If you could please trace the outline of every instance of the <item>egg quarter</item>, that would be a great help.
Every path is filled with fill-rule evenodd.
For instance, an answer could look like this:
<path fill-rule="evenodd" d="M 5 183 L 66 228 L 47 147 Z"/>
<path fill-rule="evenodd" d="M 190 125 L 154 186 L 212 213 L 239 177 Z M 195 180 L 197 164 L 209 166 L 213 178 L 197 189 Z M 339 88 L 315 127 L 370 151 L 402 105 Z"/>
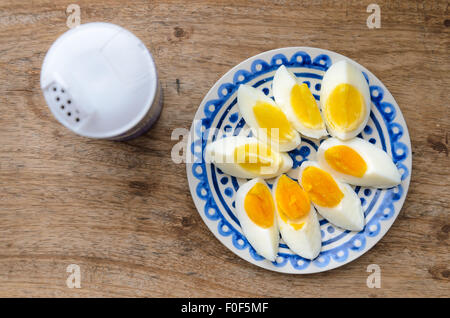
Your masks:
<path fill-rule="evenodd" d="M 320 144 L 317 154 L 317 159 L 320 166 L 340 181 L 354 185 L 379 188 L 389 188 L 397 185 L 401 183 L 401 176 L 391 157 L 384 151 L 380 148 L 361 138 L 356 138 L 346 141 L 342 141 L 336 138 L 329 138 Z"/>
<path fill-rule="evenodd" d="M 274 200 L 276 213 L 278 222 L 278 226 L 281 236 L 288 247 L 296 254 L 311 260 L 315 258 L 319 255 L 321 248 L 321 237 L 320 226 L 316 212 L 307 195 L 296 181 L 283 174 L 276 179 L 272 188 L 272 193 Z"/>
<path fill-rule="evenodd" d="M 318 139 L 328 134 L 325 125 L 319 106 L 308 86 L 300 81 L 290 70 L 282 64 L 277 70 L 274 76 L 273 83 L 273 93 L 275 101 L 284 111 L 288 119 L 296 130 L 303 135 L 311 138 Z"/>
<path fill-rule="evenodd" d="M 291 169 L 293 165 L 292 158 L 286 153 L 281 153 L 272 149 L 270 145 L 265 144 L 253 137 L 235 136 L 229 136 L 207 144 L 204 155 L 204 159 L 207 163 L 211 163 L 221 170 L 225 173 L 238 178 L 244 178 L 249 179 L 259 177 L 265 179 L 269 179 L 277 176 Z"/>
<path fill-rule="evenodd" d="M 299 134 L 292 126 L 282 108 L 278 105 L 269 97 L 264 94 L 261 90 L 245 84 L 241 84 L 238 89 L 237 96 L 237 102 L 239 111 L 246 123 L 250 128 L 255 136 L 263 142 L 270 142 L 275 149 L 282 152 L 293 150 L 302 142 Z"/>
<path fill-rule="evenodd" d="M 269 188 L 262 178 L 255 178 L 241 185 L 236 194 L 235 205 L 235 210 L 243 233 L 250 244 L 258 254 L 271 261 L 275 261 L 278 252 L 279 244 L 279 233 L 277 219 L 275 216 L 275 209 L 273 199 Z"/>
<path fill-rule="evenodd" d="M 304 161 L 301 166 L 299 173 L 298 182 L 307 193 L 317 211 L 320 214 L 331 223 L 343 229 L 354 231 L 361 231 L 364 227 L 365 220 L 361 202 L 358 196 L 351 186 L 337 180 L 329 173 L 321 168 L 317 162 L 309 161 Z"/>
<path fill-rule="evenodd" d="M 348 140 L 358 135 L 363 129 L 367 123 L 370 115 L 371 107 L 370 91 L 369 86 L 361 70 L 354 64 L 346 60 L 340 60 L 332 65 L 325 73 L 322 79 L 320 97 L 320 105 L 325 122 L 329 133 L 333 136 L 342 140 Z"/>

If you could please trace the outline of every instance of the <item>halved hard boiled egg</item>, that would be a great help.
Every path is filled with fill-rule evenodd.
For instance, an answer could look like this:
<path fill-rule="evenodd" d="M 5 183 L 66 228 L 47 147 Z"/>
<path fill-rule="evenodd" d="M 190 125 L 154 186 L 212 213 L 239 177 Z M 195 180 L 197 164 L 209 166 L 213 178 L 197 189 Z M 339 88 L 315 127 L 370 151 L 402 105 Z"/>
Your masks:
<path fill-rule="evenodd" d="M 279 67 L 274 76 L 273 83 L 273 93 L 276 103 L 280 106 L 295 129 L 305 136 L 317 139 L 327 135 L 324 122 L 318 105 L 308 86 L 297 79 L 296 76 L 283 65 Z"/>
<path fill-rule="evenodd" d="M 332 175 L 321 168 L 317 162 L 310 161 L 306 161 L 302 163 L 298 180 L 302 187 L 308 195 L 314 206 L 321 215 L 330 222 L 341 228 L 353 231 L 361 231 L 364 227 L 364 216 L 361 201 L 351 186 L 334 179 Z"/>
<path fill-rule="evenodd" d="M 378 188 L 388 188 L 397 185 L 401 182 L 401 176 L 396 166 L 388 154 L 381 149 L 366 141 L 360 138 L 356 138 L 346 141 L 342 141 L 335 138 L 331 138 L 323 141 L 318 150 L 317 157 L 319 163 L 323 169 L 331 173 L 338 180 L 355 185 L 375 187 Z"/>
<path fill-rule="evenodd" d="M 275 218 L 275 207 L 270 189 L 264 181 L 259 178 L 255 178 L 242 185 L 236 193 L 236 211 L 243 233 L 256 252 L 270 261 L 275 261 L 278 252 L 279 240 L 279 235 L 276 216 Z"/>
<path fill-rule="evenodd" d="M 247 179 L 259 177 L 264 178 L 272 178 L 278 176 L 292 168 L 293 162 L 290 156 L 286 153 L 281 153 L 272 149 L 271 144 L 264 143 L 253 137 L 235 136 L 231 136 L 220 139 L 207 145 L 205 151 L 205 158 L 206 162 L 215 164 L 220 169 L 226 173 L 239 178 L 247 178 Z"/>
<path fill-rule="evenodd" d="M 243 84 L 239 87 L 237 95 L 238 108 L 245 121 L 250 127 L 254 135 L 259 139 L 265 142 L 270 141 L 275 149 L 277 146 L 279 151 L 289 151 L 295 149 L 301 142 L 300 136 L 291 124 L 283 111 L 271 98 L 267 96 L 260 90 L 248 85 Z"/>
<path fill-rule="evenodd" d="M 369 86 L 362 72 L 353 64 L 346 60 L 342 60 L 332 65 L 326 72 L 323 77 L 321 88 L 320 102 L 323 116 L 325 120 L 328 130 L 332 136 L 345 140 L 351 139 L 359 134 L 365 126 L 369 118 L 371 103 Z"/>
<path fill-rule="evenodd" d="M 277 178 L 273 186 L 272 191 L 274 199 L 278 225 L 279 230 L 284 241 L 293 252 L 307 259 L 315 259 L 320 252 L 321 248 L 321 236 L 320 227 L 316 212 L 310 201 L 306 192 L 302 189 L 298 183 L 284 174 Z"/>

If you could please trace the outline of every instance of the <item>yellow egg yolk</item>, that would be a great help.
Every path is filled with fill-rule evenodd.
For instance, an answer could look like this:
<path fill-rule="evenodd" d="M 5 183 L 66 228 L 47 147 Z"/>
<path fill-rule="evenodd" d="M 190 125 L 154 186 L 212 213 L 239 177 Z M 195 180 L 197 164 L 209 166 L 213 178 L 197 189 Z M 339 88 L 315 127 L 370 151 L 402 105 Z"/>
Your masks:
<path fill-rule="evenodd" d="M 292 127 L 286 116 L 281 109 L 275 106 L 265 102 L 258 101 L 253 107 L 253 111 L 258 124 L 259 128 L 267 129 L 266 133 L 268 137 L 276 140 L 283 141 L 288 141 L 293 139 L 295 135 Z M 274 134 L 278 131 L 278 138 Z"/>
<path fill-rule="evenodd" d="M 315 99 L 308 87 L 305 83 L 301 84 L 302 85 L 296 84 L 292 87 L 290 98 L 290 101 L 293 108 L 294 112 L 298 119 L 305 127 L 313 129 L 323 128 L 323 121 L 318 107 Z"/>
<path fill-rule="evenodd" d="M 268 228 L 272 226 L 274 222 L 274 206 L 272 196 L 268 188 L 264 185 L 260 183 L 256 183 L 248 192 L 245 198 L 244 203 L 244 207 L 247 214 L 251 221 L 260 227 L 264 228 Z"/>
<path fill-rule="evenodd" d="M 250 143 L 252 144 L 247 144 L 236 147 L 234 151 L 234 162 L 239 164 L 243 169 L 252 173 L 261 174 L 269 174 L 274 172 L 278 169 L 280 162 L 280 158 L 268 147 L 263 144 L 259 143 Z"/>
<path fill-rule="evenodd" d="M 300 185 L 285 175 L 282 175 L 278 181 L 275 195 L 276 199 L 277 208 L 281 218 L 286 222 L 289 220 L 292 222 L 288 223 L 296 230 L 302 229 L 304 222 L 298 222 L 303 218 L 307 216 L 310 210 L 310 201 L 307 194 L 300 186 Z"/>
<path fill-rule="evenodd" d="M 352 131 L 358 128 L 364 119 L 366 111 L 364 98 L 357 88 L 350 84 L 344 83 L 336 86 L 328 97 L 325 103 L 325 114 L 329 124 L 333 128 L 339 131 L 344 132 Z"/>
<path fill-rule="evenodd" d="M 316 204 L 323 207 L 334 207 L 338 205 L 344 196 L 344 195 L 338 186 L 336 182 L 330 174 L 323 170 L 313 166 L 308 166 L 310 167 L 305 168 L 302 174 L 301 183 L 302 187 L 307 193 L 310 199 Z"/>
<path fill-rule="evenodd" d="M 324 155 L 325 159 L 330 166 L 335 170 L 342 173 L 353 176 L 358 177 L 363 177 L 367 169 L 367 165 L 363 158 L 352 148 L 348 146 L 341 145 L 331 147 L 325 151 Z"/>

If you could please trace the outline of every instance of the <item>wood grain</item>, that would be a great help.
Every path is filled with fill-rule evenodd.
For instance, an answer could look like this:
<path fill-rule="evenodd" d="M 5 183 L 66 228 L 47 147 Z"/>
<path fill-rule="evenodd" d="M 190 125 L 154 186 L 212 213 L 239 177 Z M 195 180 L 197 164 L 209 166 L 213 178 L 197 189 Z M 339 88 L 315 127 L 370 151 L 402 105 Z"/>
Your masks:
<path fill-rule="evenodd" d="M 175 296 L 297 297 L 350 296 L 376 297 L 393 296 L 450 296 L 449 279 L 449 232 L 450 188 L 449 131 L 450 41 L 448 1 L 376 1 L 381 7 L 381 29 L 368 29 L 366 8 L 372 1 L 216 1 L 73 1 L 81 6 L 81 22 L 106 21 L 124 26 L 141 38 L 154 55 L 164 91 L 164 108 L 159 120 L 149 133 L 137 139 L 123 143 L 88 139 L 76 136 L 56 122 L 47 108 L 39 87 L 40 68 L 46 52 L 55 39 L 67 30 L 65 9 L 72 1 L 38 0 L 29 2 L 0 0 L 0 297 L 36 297 Z M 410 189 L 402 211 L 387 235 L 369 252 L 345 266 L 328 272 L 306 276 L 284 275 L 258 268 L 237 257 L 217 240 L 203 223 L 194 206 L 187 184 L 185 166 L 171 162 L 171 133 L 176 127 L 189 128 L 195 112 L 204 95 L 219 77 L 234 65 L 251 56 L 267 50 L 289 46 L 309 46 L 329 49 L 350 57 L 368 68 L 385 84 L 399 104 L 409 128 L 413 153 L 413 169 Z M 381 289 L 366 288 L 367 266 L 373 263 L 380 265 L 382 272 Z M 66 267 L 73 263 L 81 266 L 81 289 L 68 289 Z"/>

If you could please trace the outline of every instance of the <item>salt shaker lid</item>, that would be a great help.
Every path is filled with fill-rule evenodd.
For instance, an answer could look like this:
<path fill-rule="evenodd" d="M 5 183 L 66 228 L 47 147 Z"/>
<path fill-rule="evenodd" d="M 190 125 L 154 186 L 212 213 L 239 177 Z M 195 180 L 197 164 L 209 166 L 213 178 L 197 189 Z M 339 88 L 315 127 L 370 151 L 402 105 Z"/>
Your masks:
<path fill-rule="evenodd" d="M 149 110 L 157 92 L 158 81 L 156 68 L 152 56 L 144 44 L 135 35 L 123 28 L 114 24 L 94 22 L 81 25 L 66 32 L 55 41 L 47 53 L 43 63 L 41 74 L 41 88 L 48 106 L 58 121 L 71 130 L 80 135 L 93 138 L 110 138 L 124 133 L 139 123 Z"/>

